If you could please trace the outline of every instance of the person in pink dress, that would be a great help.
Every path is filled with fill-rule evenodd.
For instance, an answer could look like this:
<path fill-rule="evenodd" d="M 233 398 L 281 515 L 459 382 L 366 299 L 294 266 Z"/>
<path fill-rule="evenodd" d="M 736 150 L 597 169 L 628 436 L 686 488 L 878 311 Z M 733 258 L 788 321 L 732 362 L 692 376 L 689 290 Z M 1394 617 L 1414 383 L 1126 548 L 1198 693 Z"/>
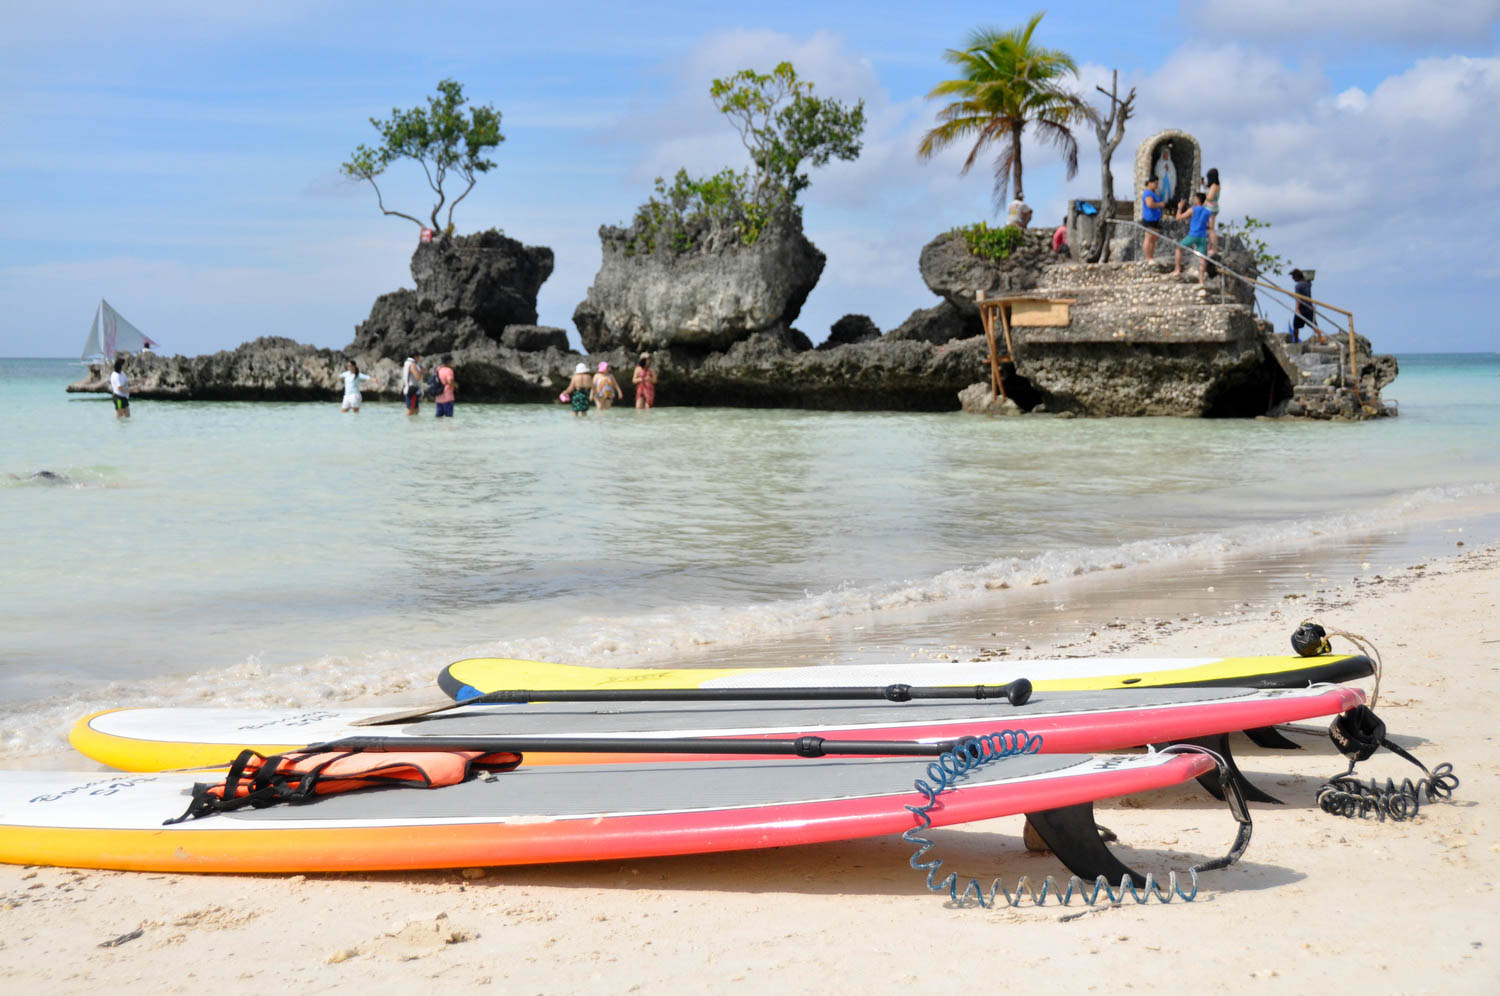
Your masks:
<path fill-rule="evenodd" d="M 633 374 L 633 383 L 635 387 L 635 408 L 640 409 L 654 408 L 656 377 L 656 372 L 650 367 L 650 353 L 642 353 Z"/>

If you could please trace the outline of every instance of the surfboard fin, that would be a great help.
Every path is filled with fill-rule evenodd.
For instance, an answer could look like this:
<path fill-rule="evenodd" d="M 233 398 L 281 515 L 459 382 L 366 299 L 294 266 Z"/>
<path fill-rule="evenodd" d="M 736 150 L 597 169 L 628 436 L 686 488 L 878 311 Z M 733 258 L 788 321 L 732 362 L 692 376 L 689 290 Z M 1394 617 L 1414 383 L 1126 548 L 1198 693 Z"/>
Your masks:
<path fill-rule="evenodd" d="M 1111 883 L 1119 883 L 1128 878 L 1143 886 L 1147 878 L 1121 862 L 1108 848 L 1094 815 L 1093 802 L 1025 814 L 1027 822 L 1054 855 L 1075 875 L 1084 880 L 1095 880 L 1101 876 Z"/>
<path fill-rule="evenodd" d="M 1302 749 L 1302 745 L 1290 740 L 1272 726 L 1244 730 L 1245 735 L 1254 743 L 1262 748 L 1287 750 Z"/>

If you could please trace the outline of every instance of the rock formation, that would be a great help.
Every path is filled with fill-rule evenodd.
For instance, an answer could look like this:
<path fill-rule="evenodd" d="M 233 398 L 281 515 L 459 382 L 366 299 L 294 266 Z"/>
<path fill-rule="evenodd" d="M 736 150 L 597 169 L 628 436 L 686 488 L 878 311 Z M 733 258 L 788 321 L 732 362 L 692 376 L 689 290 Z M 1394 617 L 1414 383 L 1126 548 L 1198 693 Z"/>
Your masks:
<path fill-rule="evenodd" d="M 842 345 L 851 344 L 873 340 L 881 336 L 880 330 L 869 316 L 858 314 L 846 314 L 831 325 L 829 338 L 817 346 L 818 349 L 827 349 Z"/>
<path fill-rule="evenodd" d="M 983 334 L 983 328 L 976 310 L 972 316 L 967 316 L 956 306 L 945 300 L 934 307 L 916 310 L 900 325 L 886 334 L 888 338 L 899 341 L 907 340 L 927 342 L 936 345 Z"/>
<path fill-rule="evenodd" d="M 711 249 L 691 249 L 679 255 L 661 244 L 653 251 L 632 251 L 640 233 L 631 228 L 600 227 L 603 263 L 585 298 L 573 315 L 584 347 L 592 353 L 620 348 L 634 352 L 680 346 L 701 351 L 722 350 L 758 332 L 791 326 L 822 272 L 826 257 L 804 236 L 797 216 L 789 215 L 769 224 L 752 246 L 731 244 Z"/>
<path fill-rule="evenodd" d="M 919 271 L 928 288 L 955 308 L 966 319 L 972 319 L 974 334 L 982 331 L 978 324 L 978 311 L 975 301 L 976 291 L 983 291 L 987 298 L 1036 288 L 1044 269 L 1059 260 L 1050 250 L 1050 232 L 1038 228 L 1024 231 L 1024 241 L 1004 260 L 992 260 L 975 256 L 961 232 L 953 231 L 938 236 L 924 246 L 919 257 Z"/>
<path fill-rule="evenodd" d="M 554 263 L 552 249 L 525 245 L 494 230 L 419 244 L 410 263 L 417 290 L 403 289 L 378 297 L 367 319 L 357 327 L 350 353 L 400 359 L 414 350 L 426 355 L 482 345 L 486 340 L 500 342 L 508 325 L 534 326 L 537 320 L 536 300 L 541 285 L 550 276 Z"/>

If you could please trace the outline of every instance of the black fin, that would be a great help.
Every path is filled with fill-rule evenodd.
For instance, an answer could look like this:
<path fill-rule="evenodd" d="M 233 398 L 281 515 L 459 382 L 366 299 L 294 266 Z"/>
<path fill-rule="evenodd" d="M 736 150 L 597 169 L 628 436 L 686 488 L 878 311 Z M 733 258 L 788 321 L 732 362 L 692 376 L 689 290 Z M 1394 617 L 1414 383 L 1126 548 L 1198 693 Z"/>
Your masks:
<path fill-rule="evenodd" d="M 1302 749 L 1302 745 L 1289 739 L 1271 726 L 1245 730 L 1245 734 L 1253 743 L 1264 748 L 1271 749 L 1291 750 Z"/>
<path fill-rule="evenodd" d="M 1118 860 L 1105 844 L 1095 820 L 1092 801 L 1081 804 L 1025 814 L 1027 821 L 1057 858 L 1075 875 L 1087 882 L 1095 881 L 1100 875 L 1116 887 L 1126 876 L 1138 886 L 1145 886 L 1145 876 L 1134 871 Z"/>

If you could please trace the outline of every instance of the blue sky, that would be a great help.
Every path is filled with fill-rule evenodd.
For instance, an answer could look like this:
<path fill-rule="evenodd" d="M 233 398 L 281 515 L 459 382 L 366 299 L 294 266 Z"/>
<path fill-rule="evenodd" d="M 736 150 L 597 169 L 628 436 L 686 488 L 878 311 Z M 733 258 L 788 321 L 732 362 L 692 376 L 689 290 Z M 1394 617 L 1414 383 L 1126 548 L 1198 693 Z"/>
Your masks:
<path fill-rule="evenodd" d="M 334 348 L 347 344 L 377 295 L 410 284 L 411 223 L 379 216 L 370 188 L 340 180 L 337 165 L 375 134 L 367 119 L 422 102 L 442 77 L 458 78 L 473 101 L 493 104 L 505 117 L 497 164 L 455 214 L 460 232 L 495 226 L 517 239 L 554 248 L 558 266 L 540 295 L 541 322 L 566 327 L 599 266 L 598 225 L 627 221 L 657 175 L 743 165 L 743 149 L 705 95 L 711 78 L 788 59 L 826 95 L 868 103 L 864 156 L 817 172 L 805 197 L 806 228 L 829 262 L 797 325 L 819 342 L 842 313 L 867 313 L 885 330 L 936 301 L 916 272 L 920 246 L 946 228 L 992 216 L 988 169 L 958 176 L 958 153 L 920 164 L 913 151 L 938 106 L 923 97 L 949 70 L 941 55 L 976 25 L 1016 26 L 1040 6 L 993 3 L 761 3 L 748 8 L 700 4 L 343 3 L 210 5 L 162 0 L 123 4 L 5 1 L 0 47 L 0 196 L 7 237 L 0 246 L 0 355 L 75 355 L 101 295 L 171 352 L 204 353 L 270 333 Z M 1114 160 L 1118 192 L 1126 196 L 1135 144 L 1165 126 L 1191 131 L 1224 177 L 1224 215 L 1271 220 L 1271 247 L 1296 264 L 1317 267 L 1319 296 L 1350 309 L 1380 351 L 1497 350 L 1500 268 L 1490 243 L 1500 223 L 1500 0 L 1403 3 L 1392 0 L 1184 0 L 1179 4 L 1049 3 L 1038 40 L 1073 53 L 1087 94 L 1115 68 L 1138 93 L 1138 111 Z M 1080 175 L 1068 182 L 1051 151 L 1027 144 L 1027 195 L 1042 221 L 1060 215 L 1069 196 L 1098 196 L 1098 148 L 1091 131 L 1080 135 Z M 418 174 L 395 167 L 384 189 L 393 206 L 424 216 L 431 201 Z"/>

